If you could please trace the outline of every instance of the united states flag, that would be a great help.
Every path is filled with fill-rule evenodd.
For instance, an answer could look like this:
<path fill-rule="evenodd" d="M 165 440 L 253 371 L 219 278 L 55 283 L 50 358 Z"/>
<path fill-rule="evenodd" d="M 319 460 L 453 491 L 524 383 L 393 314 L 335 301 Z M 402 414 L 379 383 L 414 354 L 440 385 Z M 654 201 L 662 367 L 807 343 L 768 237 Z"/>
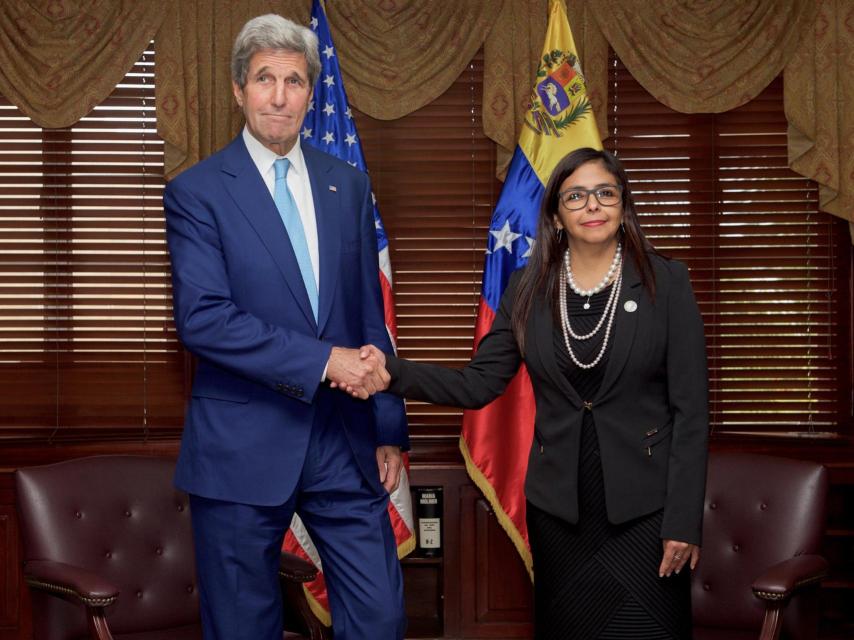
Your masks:
<path fill-rule="evenodd" d="M 322 69 L 301 133 L 302 141 L 339 158 L 367 173 L 365 159 L 343 85 L 336 53 L 324 10 L 319 0 L 313 0 L 310 26 L 318 36 Z M 296 514 L 284 542 L 284 549 L 312 562 L 319 570 L 318 578 L 305 586 L 308 601 L 317 617 L 329 627 L 331 623 L 328 599 L 319 556 L 300 518 Z M 402 472 L 399 488 L 391 495 L 388 509 L 398 546 L 398 556 L 402 557 L 413 551 L 415 544 L 414 523 L 408 476 L 408 461 L 405 456 L 406 466 Z M 397 328 L 394 312 L 391 269 L 388 240 L 374 199 L 374 216 L 379 257 L 378 273 L 383 296 L 385 321 L 392 343 L 396 347 Z"/>

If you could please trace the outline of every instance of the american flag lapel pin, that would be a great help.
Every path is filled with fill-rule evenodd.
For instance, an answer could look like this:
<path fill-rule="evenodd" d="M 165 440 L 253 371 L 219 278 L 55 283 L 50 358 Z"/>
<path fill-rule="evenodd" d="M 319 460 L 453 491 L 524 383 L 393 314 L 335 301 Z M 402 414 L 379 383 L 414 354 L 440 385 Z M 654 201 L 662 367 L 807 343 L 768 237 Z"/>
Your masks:
<path fill-rule="evenodd" d="M 329 190 L 333 192 L 337 192 L 337 186 L 333 185 L 329 185 Z"/>

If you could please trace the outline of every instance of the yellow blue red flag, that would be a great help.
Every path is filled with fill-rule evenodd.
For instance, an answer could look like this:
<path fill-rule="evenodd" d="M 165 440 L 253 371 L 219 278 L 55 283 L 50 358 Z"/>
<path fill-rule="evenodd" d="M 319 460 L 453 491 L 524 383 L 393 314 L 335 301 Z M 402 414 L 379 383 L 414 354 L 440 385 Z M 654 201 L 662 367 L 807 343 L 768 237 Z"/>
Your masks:
<path fill-rule="evenodd" d="M 475 346 L 490 329 L 502 294 L 512 272 L 526 264 L 534 244 L 537 219 L 545 186 L 554 167 L 566 154 L 580 147 L 602 148 L 576 49 L 562 0 L 550 0 L 548 27 L 524 126 L 490 225 L 479 310 L 475 333 Z M 533 434 L 535 406 L 529 379 L 524 365 L 503 395 L 484 409 L 465 412 L 460 445 L 469 475 L 484 493 L 531 573 L 532 565 L 525 516 L 524 480 Z"/>

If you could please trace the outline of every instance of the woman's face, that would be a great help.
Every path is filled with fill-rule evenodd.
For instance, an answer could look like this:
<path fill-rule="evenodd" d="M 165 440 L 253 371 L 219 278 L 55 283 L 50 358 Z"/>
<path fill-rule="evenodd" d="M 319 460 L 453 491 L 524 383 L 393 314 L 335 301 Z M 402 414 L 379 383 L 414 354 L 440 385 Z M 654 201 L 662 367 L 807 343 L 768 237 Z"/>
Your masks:
<path fill-rule="evenodd" d="M 560 187 L 558 209 L 554 222 L 557 228 L 562 228 L 567 232 L 571 250 L 592 245 L 605 246 L 616 241 L 623 214 L 622 195 L 618 179 L 607 170 L 599 160 L 583 164 L 565 179 Z"/>

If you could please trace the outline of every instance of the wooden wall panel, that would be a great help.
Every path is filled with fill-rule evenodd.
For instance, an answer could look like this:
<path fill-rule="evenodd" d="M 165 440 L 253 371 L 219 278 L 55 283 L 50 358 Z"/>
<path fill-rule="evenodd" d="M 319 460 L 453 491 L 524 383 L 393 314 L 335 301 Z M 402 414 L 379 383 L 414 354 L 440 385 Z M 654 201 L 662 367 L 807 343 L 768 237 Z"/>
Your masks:
<path fill-rule="evenodd" d="M 477 582 L 475 615 L 478 622 L 497 623 L 523 623 L 523 629 L 529 629 L 532 612 L 532 585 L 531 580 L 517 551 L 498 521 L 489 504 L 483 498 L 479 497 L 474 500 L 473 508 L 475 520 L 474 533 L 476 537 L 476 578 Z"/>
<path fill-rule="evenodd" d="M 530 638 L 532 634 L 532 590 L 531 583 L 521 558 L 489 506 L 475 486 L 469 484 L 461 489 L 462 511 L 459 523 L 463 547 L 466 551 L 461 569 L 463 573 L 463 584 L 470 587 L 463 590 L 462 611 L 464 637 L 490 638 Z"/>
<path fill-rule="evenodd" d="M 18 619 L 18 603 L 19 597 L 17 568 L 19 564 L 18 551 L 17 526 L 13 505 L 3 504 L 0 507 L 0 628 L 16 626 Z"/>
<path fill-rule="evenodd" d="M 408 622 L 407 637 L 423 637 L 436 638 L 443 637 L 442 601 L 443 597 L 443 575 L 441 558 L 416 558 L 410 556 L 402 561 L 405 590 L 405 603 Z"/>
<path fill-rule="evenodd" d="M 0 640 L 21 640 L 31 636 L 28 610 L 29 597 L 22 579 L 20 540 L 13 488 L 13 477 L 10 471 L 0 468 Z"/>

